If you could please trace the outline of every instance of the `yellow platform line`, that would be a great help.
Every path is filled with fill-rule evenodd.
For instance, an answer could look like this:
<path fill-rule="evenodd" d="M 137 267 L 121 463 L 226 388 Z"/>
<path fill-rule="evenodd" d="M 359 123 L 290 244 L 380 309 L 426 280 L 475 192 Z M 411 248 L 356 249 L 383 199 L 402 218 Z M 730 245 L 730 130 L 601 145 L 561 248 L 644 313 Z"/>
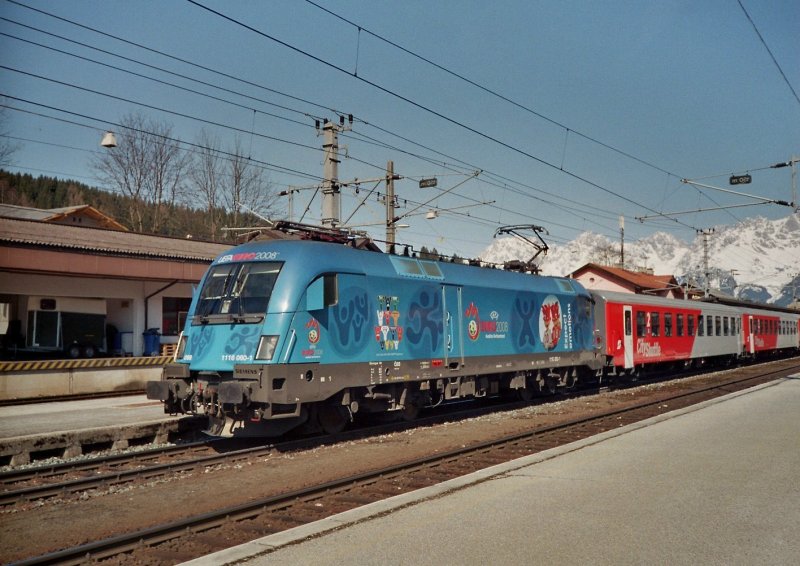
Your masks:
<path fill-rule="evenodd" d="M 153 366 L 164 365 L 172 361 L 172 356 L 149 356 L 143 357 L 103 358 L 67 360 L 8 361 L 0 361 L 0 372 L 25 371 L 58 370 L 93 368 L 107 368 Z"/>

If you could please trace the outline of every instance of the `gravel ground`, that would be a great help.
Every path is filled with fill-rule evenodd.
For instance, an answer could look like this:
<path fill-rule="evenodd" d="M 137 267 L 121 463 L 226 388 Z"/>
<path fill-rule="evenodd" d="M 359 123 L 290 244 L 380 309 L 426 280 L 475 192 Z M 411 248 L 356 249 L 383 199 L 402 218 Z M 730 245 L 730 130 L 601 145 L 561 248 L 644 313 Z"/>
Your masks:
<path fill-rule="evenodd" d="M 411 458 L 417 458 L 517 432 L 570 420 L 608 409 L 636 403 L 658 391 L 673 392 L 689 381 L 712 380 L 714 375 L 651 384 L 631 389 L 603 393 L 589 397 L 553 401 L 512 411 L 500 412 L 472 419 L 320 447 L 312 450 L 290 453 L 276 453 L 245 463 L 209 467 L 203 471 L 178 474 L 167 479 L 144 483 L 140 482 L 66 499 L 55 499 L 0 511 L 0 560 L 5 563 L 136 530 L 199 513 L 366 471 Z"/>

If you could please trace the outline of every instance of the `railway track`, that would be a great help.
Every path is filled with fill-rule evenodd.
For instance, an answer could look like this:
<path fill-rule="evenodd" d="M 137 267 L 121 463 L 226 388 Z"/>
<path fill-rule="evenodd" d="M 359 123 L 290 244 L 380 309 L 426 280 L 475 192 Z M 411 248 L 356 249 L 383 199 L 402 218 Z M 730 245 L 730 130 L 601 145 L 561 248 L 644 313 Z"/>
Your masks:
<path fill-rule="evenodd" d="M 545 428 L 541 428 L 376 470 L 226 508 L 127 534 L 106 539 L 26 560 L 22 564 L 80 563 L 89 560 L 112 559 L 110 561 L 172 564 L 304 524 L 370 503 L 432 485 L 504 462 L 559 446 L 700 402 L 771 381 L 800 370 L 798 359 L 777 369 L 754 366 L 742 369 L 739 377 L 725 378 L 710 386 L 692 387 L 676 395 L 656 395 L 646 402 Z"/>
<path fill-rule="evenodd" d="M 448 421 L 472 418 L 495 412 L 529 406 L 528 402 L 511 402 L 478 407 L 465 402 L 409 422 L 396 422 L 364 426 L 335 435 L 316 436 L 267 444 L 255 439 L 246 440 L 221 438 L 181 445 L 160 447 L 136 452 L 103 456 L 85 460 L 67 461 L 51 465 L 0 472 L 0 507 L 58 497 L 65 497 L 88 491 L 139 481 L 150 481 L 174 474 L 221 464 L 231 465 L 250 459 L 256 459 L 277 452 L 283 453 L 316 448 L 324 444 L 329 444 L 396 432 L 422 426 L 431 426 Z"/>
<path fill-rule="evenodd" d="M 473 418 L 496 412 L 509 411 L 529 405 L 530 402 L 498 402 L 485 406 L 477 406 L 473 403 L 460 403 L 437 410 L 432 415 L 419 418 L 411 423 L 399 422 L 377 425 L 366 425 L 339 434 L 266 444 L 255 440 L 215 439 L 174 446 L 165 446 L 141 451 L 115 454 L 82 460 L 67 461 L 51 465 L 0 472 L 0 507 L 58 497 L 62 498 L 76 495 L 86 491 L 103 489 L 139 481 L 150 481 L 171 475 L 221 464 L 232 464 L 262 457 L 274 452 L 287 452 L 312 449 L 321 445 L 398 432 L 415 427 L 434 426 L 445 422 Z M 556 398 L 560 400 L 595 394 L 599 388 L 591 388 L 563 394 Z M 620 384 L 619 389 L 665 379 L 661 376 L 648 381 Z M 539 397 L 533 403 L 548 403 L 553 397 Z"/>

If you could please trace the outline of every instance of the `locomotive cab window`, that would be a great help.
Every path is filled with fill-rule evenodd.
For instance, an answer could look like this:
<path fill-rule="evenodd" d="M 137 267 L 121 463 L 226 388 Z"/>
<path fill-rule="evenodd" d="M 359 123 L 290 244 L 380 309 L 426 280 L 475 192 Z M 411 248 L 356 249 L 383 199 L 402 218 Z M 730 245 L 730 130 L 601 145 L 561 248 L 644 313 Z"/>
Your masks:
<path fill-rule="evenodd" d="M 282 264 L 274 262 L 250 262 L 238 264 L 226 264 L 214 266 L 210 269 L 199 296 L 193 324 L 202 324 L 210 322 L 227 322 L 232 318 L 251 316 L 263 317 L 266 313 L 272 291 L 280 271 Z M 242 322 L 256 322 L 257 320 L 242 320 Z M 207 318 L 215 316 L 221 320 Z"/>

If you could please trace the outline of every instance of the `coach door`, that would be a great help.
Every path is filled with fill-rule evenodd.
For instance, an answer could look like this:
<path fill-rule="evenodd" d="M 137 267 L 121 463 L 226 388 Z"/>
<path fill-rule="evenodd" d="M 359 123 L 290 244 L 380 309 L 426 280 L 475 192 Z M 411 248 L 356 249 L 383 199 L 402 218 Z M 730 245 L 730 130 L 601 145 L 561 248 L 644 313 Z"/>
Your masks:
<path fill-rule="evenodd" d="M 623 306 L 623 339 L 624 361 L 624 368 L 629 369 L 634 367 L 634 354 L 633 343 L 632 326 L 633 322 L 632 315 L 632 306 Z"/>
<path fill-rule="evenodd" d="M 459 369 L 463 364 L 463 342 L 461 330 L 462 324 L 461 287 L 443 285 L 442 290 L 443 317 L 444 333 L 444 355 L 446 365 L 451 369 Z"/>
<path fill-rule="evenodd" d="M 753 331 L 754 329 L 753 317 L 750 315 L 745 315 L 746 326 L 745 330 L 746 334 L 747 348 L 750 354 L 755 354 L 755 344 Z"/>

